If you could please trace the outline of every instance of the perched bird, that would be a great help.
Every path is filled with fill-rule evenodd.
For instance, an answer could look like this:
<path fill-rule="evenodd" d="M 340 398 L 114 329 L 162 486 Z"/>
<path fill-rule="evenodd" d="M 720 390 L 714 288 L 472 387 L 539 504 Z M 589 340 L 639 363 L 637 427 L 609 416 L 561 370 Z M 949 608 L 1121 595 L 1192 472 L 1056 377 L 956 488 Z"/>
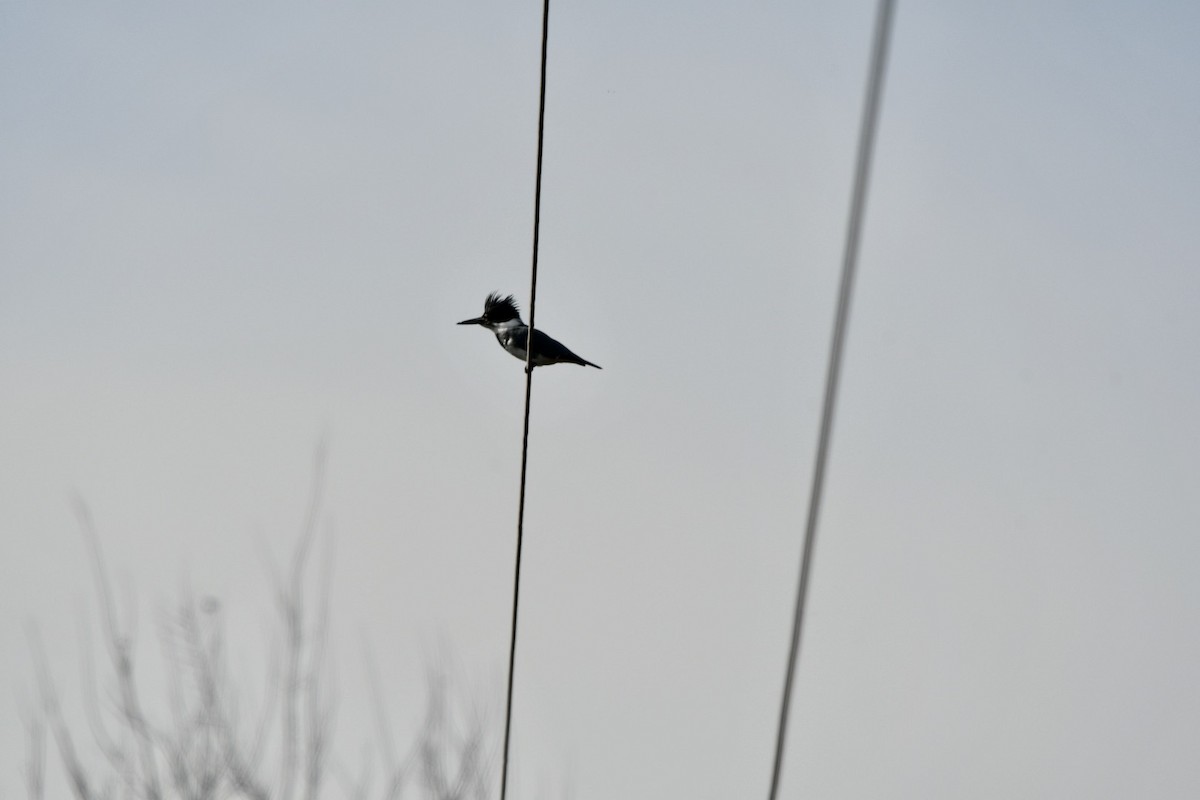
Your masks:
<path fill-rule="evenodd" d="M 462 321 L 459 325 L 481 325 L 492 331 L 503 348 L 521 361 L 526 362 L 529 329 L 520 318 L 519 310 L 512 295 L 502 296 L 493 291 L 486 299 L 483 316 Z M 559 363 L 571 363 L 601 369 L 598 365 L 581 358 L 566 347 L 540 330 L 534 329 L 532 355 L 529 360 L 533 367 Z"/>

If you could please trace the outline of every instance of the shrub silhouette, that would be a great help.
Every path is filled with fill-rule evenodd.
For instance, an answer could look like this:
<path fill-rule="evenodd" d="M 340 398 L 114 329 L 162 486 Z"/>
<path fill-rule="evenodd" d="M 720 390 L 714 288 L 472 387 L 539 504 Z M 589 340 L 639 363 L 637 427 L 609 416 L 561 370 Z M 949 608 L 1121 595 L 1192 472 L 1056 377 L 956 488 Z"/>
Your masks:
<path fill-rule="evenodd" d="M 424 721 L 412 749 L 402 755 L 394 748 L 376 670 L 366 657 L 377 723 L 376 742 L 382 765 L 382 781 L 373 781 L 369 761 L 356 776 L 334 761 L 331 750 L 336 705 L 329 687 L 326 663 L 331 558 L 324 558 L 315 598 L 305 597 L 305 579 L 315 543 L 324 458 L 320 452 L 306 519 L 296 543 L 286 575 L 272 578 L 280 643 L 268 659 L 265 698 L 253 714 L 238 703 L 244 689 L 228 668 L 220 602 L 183 590 L 176 608 L 166 614 L 158 635 L 167 665 L 168 687 L 164 714 L 148 715 L 136 667 L 131 629 L 118 618 L 99 536 L 85 503 L 76 501 L 76 512 L 93 568 L 100 636 L 107 652 L 106 667 L 113 691 L 112 703 L 100 703 L 100 679 L 85 646 L 83 665 L 88 736 L 102 756 L 85 764 L 78 751 L 77 733 L 68 727 L 37 630 L 30 624 L 29 639 L 37 680 L 38 703 L 27 721 L 26 787 L 30 800 L 43 800 L 46 789 L 47 738 L 52 738 L 64 773 L 76 800 L 135 797 L 151 800 L 204 800 L 235 797 L 256 800 L 315 800 L 322 797 L 452 800 L 482 800 L 489 797 L 495 762 L 482 717 L 475 713 L 460 730 L 444 676 L 431 675 Z"/>

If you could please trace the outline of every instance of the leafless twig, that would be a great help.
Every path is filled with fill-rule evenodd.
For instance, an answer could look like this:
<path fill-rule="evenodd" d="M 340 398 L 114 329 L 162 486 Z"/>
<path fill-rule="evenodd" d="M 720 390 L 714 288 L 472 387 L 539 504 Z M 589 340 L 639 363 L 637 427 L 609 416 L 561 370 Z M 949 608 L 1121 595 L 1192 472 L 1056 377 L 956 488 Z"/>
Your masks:
<path fill-rule="evenodd" d="M 301 663 L 304 645 L 304 628 L 303 581 L 306 564 L 316 532 L 324 482 L 324 471 L 326 460 L 326 446 L 323 441 L 317 448 L 312 487 L 300 539 L 294 553 L 288 586 L 277 587 L 279 609 L 284 621 L 286 636 L 286 675 L 283 696 L 282 737 L 279 800 L 292 800 L 297 774 L 299 743 L 299 711 L 301 683 Z"/>
<path fill-rule="evenodd" d="M 117 678 L 124 721 L 133 737 L 141 760 L 144 789 L 148 800 L 161 800 L 162 795 L 152 733 L 142 711 L 137 691 L 132 654 L 133 646 L 133 635 L 122 632 L 117 621 L 114 602 L 103 559 L 100 541 L 87 506 L 77 498 L 75 508 L 82 532 L 89 549 L 102 613 L 103 632 Z"/>
<path fill-rule="evenodd" d="M 93 796 L 86 773 L 77 756 L 73 740 L 63 720 L 57 694 L 42 645 L 36 628 L 32 623 L 27 626 L 27 636 L 34 663 L 43 715 L 50 727 L 71 786 L 77 800 L 92 800 Z"/>
<path fill-rule="evenodd" d="M 162 613 L 156 628 L 167 677 L 163 722 L 152 726 L 145 714 L 134 663 L 137 610 L 129 583 L 123 582 L 119 608 L 103 557 L 100 537 L 84 502 L 77 500 L 75 509 L 93 570 L 99 633 L 109 658 L 101 659 L 98 677 L 85 613 L 80 613 L 85 712 L 92 739 L 104 758 L 95 765 L 83 761 L 63 717 L 47 658 L 32 624 L 27 631 L 37 679 L 37 707 L 28 720 L 25 780 L 29 800 L 45 800 L 47 742 L 52 739 L 75 800 L 299 800 L 329 797 L 331 778 L 344 797 L 360 800 L 376 795 L 371 783 L 371 750 L 365 750 L 360 776 L 355 779 L 341 766 L 333 748 L 336 704 L 336 663 L 331 659 L 330 612 L 335 539 L 329 527 L 315 578 L 308 571 L 316 549 L 326 454 L 323 444 L 316 453 L 314 478 L 303 523 L 286 570 L 270 569 L 277 613 L 268 662 L 263 700 L 250 716 L 239 710 L 239 678 L 228 666 L 225 615 L 216 599 L 195 595 L 186 583 L 174 610 Z M 475 714 L 461 730 L 459 708 L 450 708 L 447 677 L 431 673 L 424 728 L 405 756 L 400 759 L 385 710 L 385 687 L 364 642 L 364 649 L 385 776 L 377 793 L 381 800 L 403 800 L 412 783 L 423 783 L 429 800 L 486 800 L 489 775 L 493 770 L 484 721 Z M 263 776 L 266 759 L 279 758 L 275 783 Z"/>

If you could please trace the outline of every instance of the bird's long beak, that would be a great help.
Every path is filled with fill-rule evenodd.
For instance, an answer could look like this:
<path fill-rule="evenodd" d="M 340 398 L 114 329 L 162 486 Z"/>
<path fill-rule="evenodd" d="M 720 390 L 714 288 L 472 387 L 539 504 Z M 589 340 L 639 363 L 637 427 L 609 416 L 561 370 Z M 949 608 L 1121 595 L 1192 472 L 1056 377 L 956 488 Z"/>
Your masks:
<path fill-rule="evenodd" d="M 468 324 L 485 325 L 487 321 L 482 317 L 478 317 L 459 322 L 458 325 L 470 325 Z"/>

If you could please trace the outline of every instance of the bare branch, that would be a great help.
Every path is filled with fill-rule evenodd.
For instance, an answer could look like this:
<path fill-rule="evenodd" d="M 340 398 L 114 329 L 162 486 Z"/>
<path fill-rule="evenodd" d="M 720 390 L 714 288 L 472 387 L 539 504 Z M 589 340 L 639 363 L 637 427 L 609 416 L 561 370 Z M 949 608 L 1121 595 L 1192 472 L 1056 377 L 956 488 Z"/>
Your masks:
<path fill-rule="evenodd" d="M 51 727 L 70 784 L 77 800 L 92 800 L 92 794 L 87 776 L 77 756 L 73 741 L 62 717 L 57 694 L 49 669 L 48 663 L 36 627 L 30 622 L 27 626 L 27 637 L 34 662 L 43 714 Z"/>
<path fill-rule="evenodd" d="M 126 758 L 125 754 L 115 742 L 106 727 L 100 706 L 98 682 L 92 650 L 92 637 L 85 606 L 81 606 L 79 612 L 80 629 L 77 640 L 81 645 L 82 692 L 84 700 L 84 708 L 93 739 L 114 770 L 120 771 L 124 769 Z"/>
<path fill-rule="evenodd" d="M 280 590 L 280 611 L 284 621 L 287 639 L 287 672 L 283 696 L 283 708 L 279 800 L 292 800 L 298 766 L 300 685 L 304 638 L 303 579 L 307 560 L 316 531 L 322 493 L 327 450 L 323 439 L 318 445 L 314 460 L 314 472 L 308 507 L 299 540 L 293 556 L 289 586 Z"/>
<path fill-rule="evenodd" d="M 197 721 L 188 712 L 183 687 L 183 671 L 181 667 L 186 663 L 180 653 L 178 642 L 184 624 L 182 620 L 184 600 L 181 600 L 178 615 L 172 615 L 165 611 L 160 612 L 159 627 L 159 639 L 167 680 L 167 693 L 174 735 L 173 739 L 164 735 L 161 747 L 167 761 L 168 776 L 179 796 L 188 800 L 196 800 L 189 768 L 189 755 L 193 748 L 197 732 Z"/>
<path fill-rule="evenodd" d="M 309 503 L 302 528 L 301 537 L 293 556 L 291 576 L 291 594 L 295 599 L 300 593 L 305 566 L 312 543 L 315 539 L 324 485 L 324 476 L 328 450 L 327 443 L 323 438 L 318 444 L 314 458 L 314 472 L 310 492 Z"/>
<path fill-rule="evenodd" d="M 25 770 L 24 769 L 28 800 L 43 800 L 44 791 L 46 735 L 44 714 L 38 712 L 34 712 L 27 715 L 26 723 L 27 735 L 27 748 Z"/>
<path fill-rule="evenodd" d="M 268 669 L 264 689 L 265 695 L 254 738 L 249 746 L 249 751 L 244 760 L 245 768 L 256 773 L 264 754 L 271 723 L 275 716 L 275 707 L 281 695 L 281 678 L 282 666 L 281 647 L 277 639 L 272 639 L 271 651 L 268 661 Z"/>
<path fill-rule="evenodd" d="M 208 764 L 204 767 L 199 796 L 206 797 L 215 792 L 222 775 L 227 775 L 232 786 L 244 796 L 258 800 L 268 800 L 270 794 L 257 778 L 240 751 L 235 728 L 222 702 L 221 668 L 217 661 L 220 652 L 219 643 L 204 641 L 193 598 L 189 595 L 184 601 L 180 614 L 182 632 L 191 654 L 194 675 L 197 683 L 199 709 L 198 718 L 211 736 L 216 737 Z"/>
<path fill-rule="evenodd" d="M 100 542 L 89 510 L 81 498 L 76 498 L 75 509 L 85 541 L 90 551 L 97 592 L 100 602 L 105 639 L 108 645 L 121 696 L 121 707 L 125 722 L 133 734 L 141 760 L 146 794 L 149 800 L 161 800 L 161 790 L 152 734 L 142 713 L 137 692 L 132 655 L 133 640 L 130 635 L 122 633 L 117 622 L 112 592 L 104 564 Z"/>
<path fill-rule="evenodd" d="M 39 713 L 28 722 L 25 780 L 29 800 L 44 800 L 46 747 L 57 748 L 75 800 L 176 800 L 316 800 L 331 793 L 359 800 L 378 794 L 385 800 L 398 800 L 413 781 L 424 784 L 409 790 L 434 800 L 486 800 L 494 758 L 484 719 L 452 702 L 446 672 L 430 672 L 424 726 L 412 746 L 397 748 L 384 702 L 388 689 L 364 640 L 363 651 L 384 773 L 382 783 L 371 783 L 372 749 L 365 749 L 360 777 L 347 772 L 334 753 L 337 700 L 337 669 L 331 637 L 331 600 L 336 540 L 331 526 L 324 527 L 325 540 L 318 543 L 326 451 L 324 443 L 317 449 L 313 479 L 303 523 L 291 553 L 280 560 L 283 570 L 268 570 L 274 603 L 271 643 L 261 704 L 245 693 L 244 670 L 231 669 L 225 616 L 217 599 L 192 593 L 185 578 L 177 608 L 161 612 L 154 625 L 167 675 L 163 729 L 146 719 L 134 662 L 138 607 L 127 579 L 115 587 L 106 568 L 100 539 L 86 505 L 77 499 L 75 508 L 93 571 L 99 623 L 89 636 L 86 613 L 81 612 L 85 709 L 92 735 L 104 756 L 93 776 L 84 770 L 60 710 L 57 692 L 35 631 L 29 633 L 38 679 Z M 102 637 L 114 675 L 93 660 L 91 635 Z"/>
<path fill-rule="evenodd" d="M 94 526 L 90 510 L 82 498 L 77 496 L 72 503 L 89 552 L 97 593 L 99 597 L 104 642 L 114 648 L 121 638 L 117 624 L 115 610 L 111 588 L 104 568 L 100 542 Z M 119 658 L 119 653 L 115 650 L 110 653 L 114 664 Z"/>
<path fill-rule="evenodd" d="M 309 664 L 307 672 L 308 698 L 306 702 L 308 739 L 308 766 L 305 794 L 306 800 L 315 800 L 319 791 L 335 707 L 333 698 L 323 701 L 324 668 L 328 655 L 328 640 L 330 595 L 335 552 L 335 538 L 330 527 L 325 538 L 324 556 L 321 560 L 320 581 L 318 592 L 317 621 L 309 651 Z"/>
<path fill-rule="evenodd" d="M 394 741 L 383 698 L 379 673 L 368 641 L 364 636 L 362 642 L 363 656 L 371 697 L 371 704 L 374 709 L 380 749 L 388 776 L 396 776 L 398 771 Z"/>

